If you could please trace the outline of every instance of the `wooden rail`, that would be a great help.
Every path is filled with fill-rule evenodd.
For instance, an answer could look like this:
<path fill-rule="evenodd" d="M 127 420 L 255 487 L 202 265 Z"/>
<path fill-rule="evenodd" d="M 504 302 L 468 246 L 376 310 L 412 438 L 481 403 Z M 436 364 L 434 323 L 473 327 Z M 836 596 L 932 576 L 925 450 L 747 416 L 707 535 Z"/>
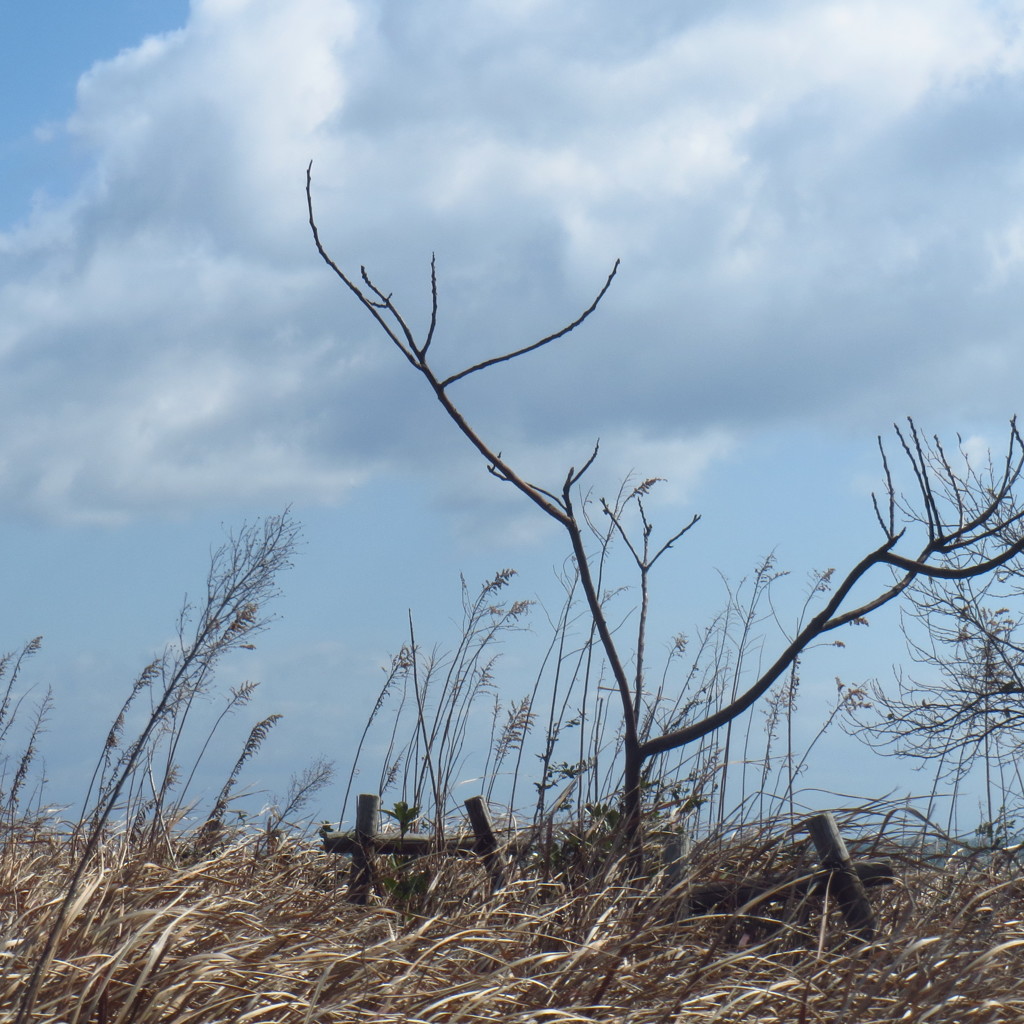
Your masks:
<path fill-rule="evenodd" d="M 761 877 L 687 888 L 683 911 L 693 915 L 721 912 L 746 913 L 766 905 L 811 897 L 834 897 L 851 932 L 865 941 L 873 940 L 878 925 L 865 889 L 893 883 L 896 879 L 892 864 L 886 860 L 852 860 L 831 811 L 808 818 L 806 826 L 819 856 L 820 867 L 803 873 L 795 872 L 779 877 Z M 328 852 L 352 856 L 348 895 L 350 902 L 365 904 L 375 883 L 374 857 L 379 854 L 413 858 L 432 852 L 481 857 L 489 876 L 492 893 L 504 885 L 509 871 L 505 852 L 526 847 L 534 836 L 528 832 L 502 846 L 497 839 L 486 803 L 480 795 L 464 801 L 472 833 L 443 837 L 413 834 L 379 834 L 379 796 L 365 793 L 358 798 L 355 830 L 323 833 L 323 847 Z M 670 885 L 679 884 L 685 873 L 686 851 L 677 836 L 666 845 L 666 875 Z"/>
<path fill-rule="evenodd" d="M 352 855 L 348 898 L 352 903 L 365 904 L 375 880 L 373 859 L 376 853 L 417 857 L 434 851 L 475 855 L 481 858 L 488 873 L 492 892 L 503 886 L 507 876 L 507 862 L 502 848 L 494 832 L 489 810 L 482 796 L 470 797 L 464 804 L 472 829 L 472 835 L 442 838 L 420 835 L 379 835 L 379 795 L 363 794 L 358 798 L 355 830 L 348 832 L 328 832 L 323 834 L 323 847 L 328 852 Z"/>
<path fill-rule="evenodd" d="M 777 877 L 760 877 L 693 887 L 688 894 L 689 909 L 692 914 L 712 913 L 721 909 L 751 911 L 759 906 L 787 901 L 795 897 L 823 897 L 830 891 L 835 892 L 834 874 L 832 870 L 821 868 L 810 872 L 789 874 Z M 878 887 L 893 883 L 896 879 L 892 862 L 880 859 L 851 862 L 854 870 L 863 887 Z"/>

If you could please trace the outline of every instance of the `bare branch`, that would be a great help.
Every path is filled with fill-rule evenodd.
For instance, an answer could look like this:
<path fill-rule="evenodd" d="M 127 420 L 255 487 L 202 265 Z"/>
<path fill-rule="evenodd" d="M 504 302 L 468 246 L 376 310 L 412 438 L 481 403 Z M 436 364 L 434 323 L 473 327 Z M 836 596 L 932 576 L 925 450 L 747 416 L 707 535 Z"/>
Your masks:
<path fill-rule="evenodd" d="M 911 419 L 909 421 L 911 443 L 908 441 L 898 424 L 894 424 L 894 429 L 917 479 L 919 489 L 924 502 L 924 516 L 923 521 L 927 526 L 930 542 L 935 540 L 939 520 L 939 516 L 930 485 L 925 458 L 922 449 L 916 426 Z"/>
<path fill-rule="evenodd" d="M 947 535 L 929 469 L 929 457 L 911 420 L 910 442 L 897 426 L 896 431 L 914 472 L 925 507 L 918 520 L 927 530 L 928 542 L 915 560 L 894 553 L 893 549 L 906 530 L 891 534 L 885 543 L 862 559 L 848 574 L 823 607 L 795 637 L 772 666 L 739 697 L 703 720 L 644 742 L 640 750 L 644 760 L 707 736 L 733 720 L 757 702 L 817 638 L 840 627 L 861 620 L 908 590 L 917 579 L 961 581 L 988 576 L 1010 563 L 1024 551 L 1024 534 L 1005 546 L 998 554 L 963 564 L 934 563 L 930 559 L 969 550 L 977 555 L 986 541 L 1007 536 L 1007 528 L 1019 522 L 1024 513 L 1005 508 L 1024 465 L 1011 454 L 1020 440 L 1015 423 L 1011 423 L 1011 449 L 999 488 L 987 492 L 995 495 L 969 520 L 960 515 L 960 526 Z M 904 575 L 874 598 L 856 608 L 841 613 L 841 607 L 856 584 L 876 565 L 886 565 L 903 571 Z M 967 508 L 966 483 L 958 478 L 954 488 L 948 479 L 956 476 L 946 459 L 938 455 L 938 466 L 953 496 L 951 501 Z M 886 464 L 887 484 L 892 494 L 892 484 Z M 982 485 L 977 481 L 975 490 L 982 491 Z"/>
<path fill-rule="evenodd" d="M 570 467 L 563 485 L 563 497 L 570 488 L 576 485 L 591 467 L 596 460 L 599 450 L 600 441 L 598 440 L 595 445 L 592 453 L 580 470 L 577 473 L 574 467 Z"/>
<path fill-rule="evenodd" d="M 630 537 L 622 525 L 619 517 L 618 510 L 614 512 L 603 497 L 600 502 L 604 514 L 609 517 L 614 529 L 626 545 L 638 567 L 642 569 L 646 567 L 646 560 L 635 548 Z"/>
<path fill-rule="evenodd" d="M 426 339 L 421 349 L 415 349 L 421 360 L 425 358 L 434 336 L 437 324 L 438 308 L 438 295 L 436 269 L 436 254 L 432 253 L 430 266 L 431 272 L 431 315 Z"/>
<path fill-rule="evenodd" d="M 896 532 L 895 525 L 895 490 L 885 448 L 880 434 L 877 441 L 882 461 L 886 484 L 886 491 L 888 498 L 888 523 L 884 522 L 878 506 L 876 495 L 872 493 L 872 501 L 876 517 L 887 538 L 892 538 Z"/>
<path fill-rule="evenodd" d="M 605 283 L 592 303 L 576 320 L 554 333 L 518 350 L 499 356 L 491 358 L 450 376 L 441 383 L 441 388 L 446 388 L 453 383 L 471 374 L 502 362 L 508 361 L 535 350 L 563 337 L 576 329 L 594 312 L 608 290 L 618 270 L 621 261 L 617 259 Z"/>
<path fill-rule="evenodd" d="M 989 573 L 1005 565 L 1024 550 L 1024 536 L 995 557 L 982 562 L 959 568 L 929 565 L 923 562 L 904 558 L 891 552 L 879 560 L 905 570 L 913 577 L 920 576 L 952 580 L 963 580 Z M 990 536 L 995 531 L 990 531 L 982 536 Z"/>
<path fill-rule="evenodd" d="M 422 358 L 422 352 L 418 350 L 412 333 L 402 316 L 393 304 L 391 292 L 386 295 L 371 281 L 365 266 L 360 266 L 361 279 L 379 298 L 380 302 L 371 304 L 385 309 L 392 315 L 401 329 L 409 350 L 415 353 Z"/>
<path fill-rule="evenodd" d="M 311 161 L 307 167 L 306 178 L 306 192 L 309 223 L 317 250 L 323 260 L 354 295 L 373 317 L 384 332 L 412 365 L 420 368 L 416 355 L 408 349 L 381 314 L 380 309 L 345 273 L 329 255 L 322 244 L 314 217 L 311 188 Z"/>
<path fill-rule="evenodd" d="M 662 555 L 673 546 L 676 541 L 677 541 L 698 523 L 701 519 L 700 514 L 694 514 L 690 522 L 665 542 L 662 546 L 649 561 L 648 565 L 653 566 Z"/>

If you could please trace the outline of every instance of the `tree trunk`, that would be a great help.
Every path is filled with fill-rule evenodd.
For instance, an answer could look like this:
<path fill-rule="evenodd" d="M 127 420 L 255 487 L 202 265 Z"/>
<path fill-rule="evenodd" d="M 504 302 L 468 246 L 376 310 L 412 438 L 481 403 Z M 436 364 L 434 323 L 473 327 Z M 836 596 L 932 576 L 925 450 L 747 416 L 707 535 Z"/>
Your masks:
<path fill-rule="evenodd" d="M 644 866 L 642 803 L 642 771 L 643 760 L 640 754 L 638 745 L 631 747 L 627 741 L 625 756 L 623 804 L 623 833 L 626 845 L 627 871 L 629 877 L 636 878 L 643 874 Z"/>

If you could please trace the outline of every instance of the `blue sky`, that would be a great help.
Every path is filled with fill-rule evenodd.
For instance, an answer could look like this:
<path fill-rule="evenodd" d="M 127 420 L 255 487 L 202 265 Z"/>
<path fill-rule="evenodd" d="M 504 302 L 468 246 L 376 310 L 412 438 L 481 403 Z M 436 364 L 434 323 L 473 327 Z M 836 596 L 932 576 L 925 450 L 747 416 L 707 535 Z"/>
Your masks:
<path fill-rule="evenodd" d="M 623 268 L 600 310 L 577 336 L 460 391 L 466 412 L 532 478 L 556 484 L 602 438 L 594 492 L 612 494 L 626 472 L 666 477 L 652 510 L 666 530 L 698 511 L 705 518 L 658 571 L 653 644 L 697 627 L 725 596 L 718 572 L 738 581 L 770 550 L 794 574 L 779 600 L 796 610 L 808 570 L 849 565 L 877 541 L 868 495 L 879 479 L 875 437 L 909 414 L 928 431 L 1001 446 L 1007 419 L 1019 410 L 1024 258 L 1023 4 L 974 0 L 670 4 L 456 0 L 420 5 L 333 0 L 121 1 L 90 8 L 70 3 L 11 4 L 0 17 L 0 488 L 3 650 L 44 634 L 25 683 L 53 684 L 56 707 L 44 749 L 54 799 L 70 801 L 133 677 L 170 636 L 183 594 L 202 585 L 209 551 L 233 526 L 291 505 L 306 534 L 276 610 L 282 616 L 248 659 L 225 664 L 224 681 L 262 680 L 256 714 L 286 713 L 247 781 L 280 793 L 311 752 L 337 758 L 340 776 L 410 608 L 430 642 L 451 643 L 462 571 L 472 584 L 509 565 L 520 570 L 515 595 L 553 601 L 552 569 L 566 554 L 559 536 L 481 466 L 315 255 L 305 220 L 304 171 L 312 159 L 319 224 L 329 249 L 350 269 L 364 262 L 419 326 L 426 322 L 430 253 L 437 253 L 441 306 L 436 360 L 453 368 L 546 334 L 586 307 L 617 257 Z M 894 614 L 804 668 L 807 730 L 832 694 L 833 680 L 888 679 L 902 651 L 893 638 Z M 902 774 L 837 737 L 834 754 L 808 770 L 805 785 L 886 792 Z M 253 719 L 242 716 L 224 733 L 224 767 Z M 509 658 L 507 693 L 521 690 L 528 657 Z M 324 815 L 336 815 L 337 787 L 323 798 Z"/>

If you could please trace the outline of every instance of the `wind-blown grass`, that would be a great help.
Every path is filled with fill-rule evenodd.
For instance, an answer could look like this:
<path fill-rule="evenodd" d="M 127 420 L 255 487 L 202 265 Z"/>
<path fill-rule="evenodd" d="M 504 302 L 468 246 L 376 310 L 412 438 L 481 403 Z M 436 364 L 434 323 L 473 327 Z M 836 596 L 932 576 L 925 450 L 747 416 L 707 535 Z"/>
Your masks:
<path fill-rule="evenodd" d="M 42 817 L 20 797 L 49 699 L 38 704 L 22 754 L 5 756 L 0 771 L 0 1024 L 345 1024 L 349 1022 L 736 1022 L 1016 1022 L 1024 1019 L 1024 877 L 1011 850 L 929 859 L 914 851 L 934 849 L 937 836 L 890 805 L 869 805 L 839 814 L 856 854 L 894 859 L 900 883 L 871 893 L 880 926 L 870 946 L 851 937 L 828 897 L 768 906 L 718 904 L 714 913 L 690 914 L 689 890 L 705 885 L 741 887 L 766 877 L 775 885 L 814 869 L 793 788 L 799 764 L 788 742 L 781 799 L 763 789 L 773 762 L 766 746 L 761 789 L 725 813 L 725 761 L 710 745 L 651 781 L 644 857 L 625 862 L 620 809 L 609 801 L 617 790 L 615 745 L 599 712 L 585 715 L 602 670 L 591 665 L 592 637 L 569 644 L 572 586 L 549 651 L 554 673 L 547 723 L 531 846 L 517 851 L 505 888 L 494 894 L 482 863 L 434 854 L 413 864 L 380 858 L 379 886 L 368 907 L 349 903 L 340 861 L 291 828 L 297 812 L 330 777 L 330 766 L 317 759 L 299 774 L 260 832 L 233 832 L 224 821 L 239 774 L 269 734 L 277 715 L 257 721 L 207 816 L 188 815 L 184 796 L 194 775 L 177 765 L 185 725 L 199 696 L 208 693 L 220 654 L 249 645 L 296 537 L 286 515 L 242 531 L 214 554 L 204 603 L 180 619 L 179 640 L 139 676 L 107 736 L 80 820 L 64 825 Z M 511 575 L 507 570 L 464 599 L 464 636 L 450 656 L 419 649 L 413 635 L 394 663 L 371 722 L 394 689 L 397 702 L 382 778 L 401 777 L 403 813 L 444 826 L 476 722 L 472 702 L 492 694 L 493 645 L 520 622 L 526 603 L 493 603 Z M 488 794 L 503 761 L 514 762 L 513 794 L 544 669 L 532 691 L 507 707 L 494 703 L 483 787 Z M 703 636 L 689 676 L 702 702 L 720 698 L 713 685 L 729 666 L 728 629 Z M 699 838 L 674 889 L 657 869 L 660 841 Z M 14 678 L 37 641 L 1 664 L 0 740 L 10 727 Z M 232 691 L 215 723 L 248 700 L 253 684 Z M 564 762 L 554 743 L 571 729 L 573 758 Z M 777 713 L 793 712 L 796 677 Z M 760 824 L 748 818 L 765 806 L 775 815 Z M 547 789 L 568 781 L 559 798 L 546 802 Z M 135 706 L 144 692 L 151 693 L 150 710 Z"/>
<path fill-rule="evenodd" d="M 31 1018 L 39 1022 L 171 1024 L 305 1024 L 361 1021 L 682 1022 L 1009 1022 L 1024 1019 L 1024 875 L 1011 857 L 972 862 L 955 857 L 938 865 L 900 858 L 901 885 L 872 892 L 881 923 L 880 938 L 868 947 L 848 938 L 837 915 L 811 905 L 805 921 L 759 940 L 757 922 L 731 914 L 685 917 L 679 890 L 666 893 L 658 877 L 637 886 L 589 886 L 563 878 L 546 881 L 524 868 L 504 891 L 489 897 L 482 868 L 473 861 L 433 860 L 434 882 L 417 913 L 396 905 L 352 906 L 333 858 L 311 843 L 287 837 L 271 852 L 249 835 L 203 855 L 183 836 L 173 855 L 155 861 L 119 835 L 94 858 L 62 927 Z M 74 832 L 22 821 L 8 837 L 0 867 L 3 902 L 0 1008 L 15 1006 L 76 859 Z M 702 845 L 691 865 L 692 880 L 740 878 L 781 866 L 798 846 L 794 834 L 768 837 L 750 830 L 742 836 Z"/>

